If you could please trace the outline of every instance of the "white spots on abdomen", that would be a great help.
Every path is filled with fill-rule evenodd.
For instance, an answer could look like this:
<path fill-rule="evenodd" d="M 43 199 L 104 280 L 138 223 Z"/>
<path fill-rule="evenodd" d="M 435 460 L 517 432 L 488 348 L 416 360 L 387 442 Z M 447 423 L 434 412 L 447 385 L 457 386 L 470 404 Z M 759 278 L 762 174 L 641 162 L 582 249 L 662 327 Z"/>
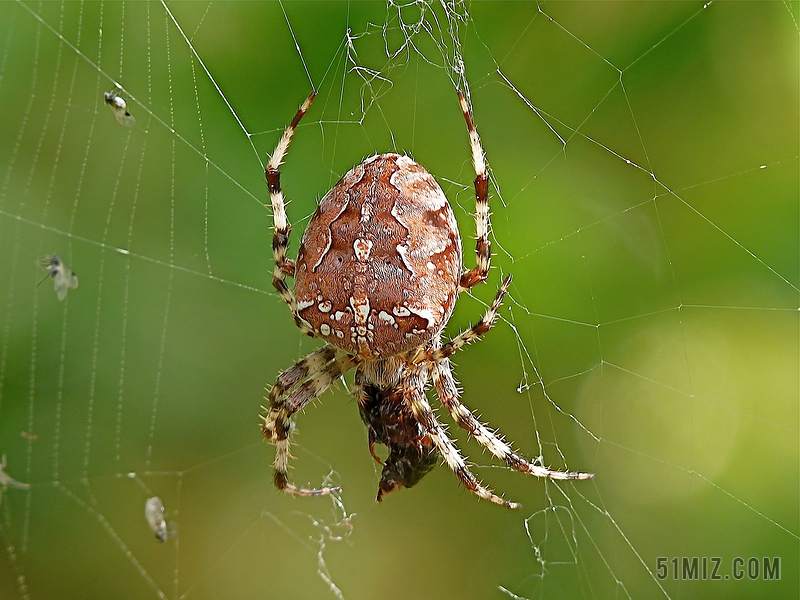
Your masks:
<path fill-rule="evenodd" d="M 383 322 L 390 326 L 394 327 L 395 329 L 399 328 L 394 317 L 385 311 L 381 311 L 378 315 L 378 319 Z"/>
<path fill-rule="evenodd" d="M 361 209 L 360 222 L 364 223 L 368 222 L 371 216 L 371 204 L 367 202 L 363 202 Z"/>
<path fill-rule="evenodd" d="M 372 241 L 368 240 L 360 239 L 355 239 L 353 246 L 355 254 L 357 260 L 364 262 L 368 260 L 373 245 Z"/>
<path fill-rule="evenodd" d="M 298 299 L 297 304 L 297 311 L 301 311 L 314 305 L 315 304 L 314 300 L 302 300 Z"/>
<path fill-rule="evenodd" d="M 393 314 L 398 317 L 406 317 L 410 316 L 411 312 L 405 307 L 401 306 L 395 306 L 392 310 Z"/>
<path fill-rule="evenodd" d="M 352 296 L 349 301 L 353 311 L 355 323 L 359 325 L 366 325 L 370 310 L 370 303 L 368 298 L 362 298 L 356 299 Z"/>

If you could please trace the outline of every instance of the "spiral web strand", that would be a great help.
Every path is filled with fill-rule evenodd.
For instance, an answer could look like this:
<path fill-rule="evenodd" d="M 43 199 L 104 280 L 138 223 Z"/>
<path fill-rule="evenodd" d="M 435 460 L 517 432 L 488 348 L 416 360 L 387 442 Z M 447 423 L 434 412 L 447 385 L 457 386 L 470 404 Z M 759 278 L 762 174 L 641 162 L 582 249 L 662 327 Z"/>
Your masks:
<path fill-rule="evenodd" d="M 592 5 L 593 24 L 564 4 L 419 2 L 333 3 L 317 14 L 303 3 L 18 3 L 0 5 L 0 338 L 0 453 L 8 455 L 3 474 L 31 488 L 0 487 L 0 588 L 12 598 L 82 597 L 92 584 L 134 598 L 305 596 L 359 598 L 389 589 L 472 590 L 479 597 L 679 597 L 687 583 L 658 577 L 658 556 L 752 556 L 765 546 L 783 559 L 784 577 L 769 590 L 797 589 L 797 545 L 797 324 L 798 320 L 797 113 L 763 99 L 797 97 L 798 3 L 662 3 L 662 7 Z M 596 472 L 593 482 L 539 482 L 498 466 L 452 424 L 448 429 L 483 478 L 526 507 L 512 516 L 472 499 L 442 472 L 376 506 L 371 500 L 379 475 L 344 382 L 298 418 L 295 480 L 344 487 L 341 495 L 303 501 L 278 496 L 270 486 L 271 449 L 258 440 L 257 414 L 265 383 L 317 346 L 302 338 L 269 285 L 271 218 L 263 175 L 268 153 L 311 86 L 319 95 L 299 129 L 281 173 L 296 242 L 318 199 L 352 165 L 375 152 L 407 152 L 438 177 L 457 214 L 467 255 L 473 241 L 472 164 L 455 91 L 464 92 L 485 146 L 490 174 L 493 258 L 490 283 L 463 297 L 446 333 L 452 337 L 482 314 L 506 272 L 515 278 L 495 331 L 456 358 L 464 402 L 535 461 L 547 467 Z M 58 252 L 81 281 L 60 303 L 35 261 Z M 174 533 L 162 546 L 153 537 L 142 514 L 145 499 L 159 495 Z M 105 105 L 102 94 L 118 89 L 137 125 L 123 128 Z M 497 555 L 509 552 L 522 567 L 496 570 Z M 413 562 L 434 547 L 439 567 Z M 486 547 L 481 563 L 468 563 L 476 542 Z M 780 500 L 756 483 L 770 480 L 784 494 Z M 729 589 L 757 595 L 754 581 Z M 727 530 L 724 547 L 705 543 Z M 398 583 L 398 570 L 420 578 Z"/>

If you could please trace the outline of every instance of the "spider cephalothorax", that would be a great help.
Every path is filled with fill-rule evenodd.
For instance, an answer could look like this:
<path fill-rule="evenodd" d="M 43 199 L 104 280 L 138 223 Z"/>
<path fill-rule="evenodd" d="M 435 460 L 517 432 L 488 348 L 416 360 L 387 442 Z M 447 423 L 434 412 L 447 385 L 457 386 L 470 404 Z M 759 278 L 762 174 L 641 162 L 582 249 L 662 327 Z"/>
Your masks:
<path fill-rule="evenodd" d="M 326 340 L 327 344 L 280 374 L 271 390 L 262 428 L 265 438 L 276 443 L 274 482 L 280 490 L 306 496 L 328 494 L 337 488 L 306 489 L 295 486 L 288 479 L 289 440 L 292 415 L 332 385 L 346 370 L 356 367 L 353 392 L 368 433 L 371 454 L 376 441 L 389 449 L 379 486 L 378 501 L 387 492 L 414 485 L 442 458 L 467 488 L 479 496 L 512 508 L 520 505 L 502 499 L 480 484 L 434 414 L 425 393 L 429 380 L 450 416 L 494 455 L 521 472 L 554 479 L 588 479 L 590 474 L 555 471 L 529 462 L 483 424 L 461 402 L 450 366 L 449 356 L 490 329 L 511 279 L 507 276 L 482 321 L 443 345 L 440 336 L 452 313 L 458 294 L 487 279 L 491 253 L 489 240 L 488 179 L 483 152 L 464 97 L 458 95 L 467 124 L 475 174 L 477 241 L 477 266 L 463 273 L 460 237 L 452 210 L 435 178 L 409 157 L 396 154 L 374 155 L 353 168 L 323 197 L 303 236 L 296 263 L 285 256 L 290 231 L 281 190 L 279 168 L 299 122 L 314 98 L 314 93 L 302 105 L 276 147 L 266 170 L 275 225 L 273 248 L 276 265 L 272 281 L 303 333 Z M 286 285 L 285 276 L 295 277 L 295 293 Z"/>

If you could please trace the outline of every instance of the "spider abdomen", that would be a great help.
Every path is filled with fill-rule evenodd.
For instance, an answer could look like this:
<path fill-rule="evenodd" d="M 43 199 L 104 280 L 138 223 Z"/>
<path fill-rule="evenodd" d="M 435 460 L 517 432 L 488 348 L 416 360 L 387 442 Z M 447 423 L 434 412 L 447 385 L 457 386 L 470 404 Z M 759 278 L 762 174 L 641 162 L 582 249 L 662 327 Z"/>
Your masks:
<path fill-rule="evenodd" d="M 408 157 L 395 154 L 383 154 L 369 158 L 349 171 L 322 199 L 302 238 L 295 274 L 298 314 L 313 328 L 316 335 L 354 355 L 364 358 L 392 356 L 422 345 L 440 333 L 452 313 L 457 296 L 462 264 L 460 237 L 452 210 L 439 185 L 425 169 Z"/>

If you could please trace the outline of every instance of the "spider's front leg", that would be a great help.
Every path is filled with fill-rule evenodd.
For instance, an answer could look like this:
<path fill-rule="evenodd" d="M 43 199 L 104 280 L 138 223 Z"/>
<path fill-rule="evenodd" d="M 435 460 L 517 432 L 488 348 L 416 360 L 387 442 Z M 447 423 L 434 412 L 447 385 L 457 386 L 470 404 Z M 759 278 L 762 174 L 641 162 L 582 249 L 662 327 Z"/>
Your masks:
<path fill-rule="evenodd" d="M 476 202 L 476 266 L 470 270 L 462 274 L 459 284 L 459 291 L 464 291 L 486 280 L 490 266 L 491 246 L 489 239 L 489 232 L 490 218 L 488 200 L 488 176 L 484 152 L 464 95 L 459 90 L 458 94 L 460 105 L 468 127 L 473 166 L 476 173 L 474 183 Z"/>
<path fill-rule="evenodd" d="M 499 308 L 511 282 L 512 277 L 508 274 L 501 285 L 494 300 L 480 321 L 440 347 L 420 350 L 412 360 L 415 364 L 425 360 L 436 362 L 450 356 L 465 346 L 479 339 L 492 328 L 496 320 Z"/>
<path fill-rule="evenodd" d="M 349 355 L 330 346 L 326 345 L 309 355 L 289 369 L 281 373 L 269 394 L 269 407 L 263 417 L 262 432 L 266 440 L 276 443 L 276 455 L 273 465 L 275 486 L 281 491 L 302 496 L 316 496 L 329 494 L 340 489 L 335 487 L 312 488 L 314 489 L 297 487 L 289 481 L 288 472 L 290 453 L 290 439 L 292 416 L 325 391 L 343 374 L 356 365 L 356 361 Z"/>
<path fill-rule="evenodd" d="M 305 334 L 313 336 L 313 329 L 299 316 L 296 299 L 285 280 L 286 276 L 294 277 L 295 271 L 295 262 L 287 257 L 288 242 L 291 231 L 291 226 L 288 221 L 285 209 L 285 204 L 280 183 L 280 167 L 287 152 L 297 126 L 309 108 L 317 92 L 312 92 L 300 107 L 292 121 L 283 134 L 270 158 L 265 173 L 269 191 L 275 229 L 272 246 L 275 263 L 275 269 L 273 275 L 273 285 L 289 308 L 293 315 L 296 324 Z"/>

